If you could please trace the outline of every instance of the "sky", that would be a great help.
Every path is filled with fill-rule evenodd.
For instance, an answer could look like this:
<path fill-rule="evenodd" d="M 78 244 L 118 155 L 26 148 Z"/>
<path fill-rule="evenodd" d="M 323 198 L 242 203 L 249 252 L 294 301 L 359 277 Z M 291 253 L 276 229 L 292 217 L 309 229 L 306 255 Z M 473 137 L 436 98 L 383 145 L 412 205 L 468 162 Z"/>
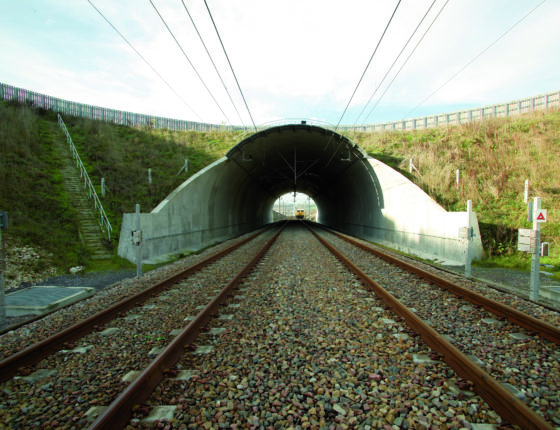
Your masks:
<path fill-rule="evenodd" d="M 243 94 L 238 89 L 203 0 L 0 0 L 0 82 L 69 100 L 121 110 L 209 123 L 256 126 L 306 119 L 333 125 L 373 124 L 499 103 L 560 90 L 560 0 L 400 0 L 206 0 Z M 185 10 L 190 13 L 222 78 L 217 74 Z M 428 14 L 400 58 L 396 58 L 433 2 Z M 92 6 L 92 3 L 147 61 L 143 60 Z M 503 34 L 535 7 L 532 13 L 500 39 Z M 156 12 L 156 8 L 179 43 L 179 47 Z M 396 7 L 396 12 L 382 39 L 383 33 Z"/>

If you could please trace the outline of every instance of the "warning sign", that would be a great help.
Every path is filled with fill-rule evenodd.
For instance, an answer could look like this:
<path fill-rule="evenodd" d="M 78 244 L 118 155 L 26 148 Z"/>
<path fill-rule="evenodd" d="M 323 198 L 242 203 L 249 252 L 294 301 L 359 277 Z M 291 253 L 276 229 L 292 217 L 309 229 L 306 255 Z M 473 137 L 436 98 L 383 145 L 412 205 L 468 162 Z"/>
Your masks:
<path fill-rule="evenodd" d="M 537 209 L 536 212 L 536 221 L 539 222 L 546 223 L 547 221 L 547 210 L 545 209 Z"/>

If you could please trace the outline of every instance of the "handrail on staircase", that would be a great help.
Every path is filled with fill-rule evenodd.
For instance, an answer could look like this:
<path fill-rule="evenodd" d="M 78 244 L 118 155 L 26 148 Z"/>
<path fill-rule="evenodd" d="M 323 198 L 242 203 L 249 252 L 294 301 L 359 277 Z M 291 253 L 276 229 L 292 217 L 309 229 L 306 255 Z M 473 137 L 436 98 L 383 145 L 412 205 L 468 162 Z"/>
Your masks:
<path fill-rule="evenodd" d="M 82 178 L 84 178 L 84 187 L 89 191 L 89 198 L 93 198 L 96 211 L 98 211 L 100 215 L 100 226 L 107 231 L 109 241 L 111 237 L 112 228 L 104 209 L 85 168 L 82 162 L 70 135 L 59 113 L 58 115 L 58 121 L 59 125 L 65 134 L 74 158 L 75 159 Z"/>

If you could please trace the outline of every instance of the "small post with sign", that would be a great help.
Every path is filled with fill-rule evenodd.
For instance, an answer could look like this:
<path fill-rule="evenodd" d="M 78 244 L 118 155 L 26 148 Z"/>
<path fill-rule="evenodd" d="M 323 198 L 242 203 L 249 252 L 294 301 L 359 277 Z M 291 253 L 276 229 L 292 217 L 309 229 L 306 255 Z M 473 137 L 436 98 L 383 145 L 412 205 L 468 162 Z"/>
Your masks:
<path fill-rule="evenodd" d="M 471 251 L 471 245 L 473 233 L 473 228 L 471 223 L 472 209 L 472 201 L 468 199 L 467 204 L 467 244 L 466 251 L 465 274 L 466 278 L 471 276 L 471 262 L 472 258 Z"/>
<path fill-rule="evenodd" d="M 534 241 L 531 252 L 532 252 L 531 268 L 530 287 L 529 298 L 532 300 L 538 300 L 539 296 L 540 257 L 540 224 L 547 221 L 547 211 L 541 208 L 541 197 L 535 197 L 534 199 L 532 219 L 533 223 L 533 233 Z"/>
<path fill-rule="evenodd" d="M 4 272 L 6 268 L 6 250 L 5 243 L 2 239 L 2 230 L 7 228 L 7 213 L 4 211 L 0 211 L 0 329 L 3 330 L 7 326 L 6 317 L 5 288 L 4 279 Z"/>
<path fill-rule="evenodd" d="M 473 227 L 471 222 L 472 212 L 472 201 L 468 199 L 467 204 L 467 227 L 459 227 L 459 238 L 466 241 L 465 269 L 465 276 L 470 278 L 471 274 L 472 251 L 471 248 L 472 240 L 474 236 L 473 231 Z"/>

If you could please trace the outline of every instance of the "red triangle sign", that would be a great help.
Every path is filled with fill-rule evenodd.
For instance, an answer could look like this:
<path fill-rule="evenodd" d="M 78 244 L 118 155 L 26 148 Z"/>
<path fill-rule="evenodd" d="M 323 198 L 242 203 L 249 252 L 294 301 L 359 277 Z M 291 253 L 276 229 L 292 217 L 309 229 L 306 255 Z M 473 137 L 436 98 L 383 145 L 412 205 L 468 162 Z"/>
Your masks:
<path fill-rule="evenodd" d="M 541 220 L 544 221 L 545 219 L 543 212 L 540 212 L 537 217 L 537 220 Z"/>

